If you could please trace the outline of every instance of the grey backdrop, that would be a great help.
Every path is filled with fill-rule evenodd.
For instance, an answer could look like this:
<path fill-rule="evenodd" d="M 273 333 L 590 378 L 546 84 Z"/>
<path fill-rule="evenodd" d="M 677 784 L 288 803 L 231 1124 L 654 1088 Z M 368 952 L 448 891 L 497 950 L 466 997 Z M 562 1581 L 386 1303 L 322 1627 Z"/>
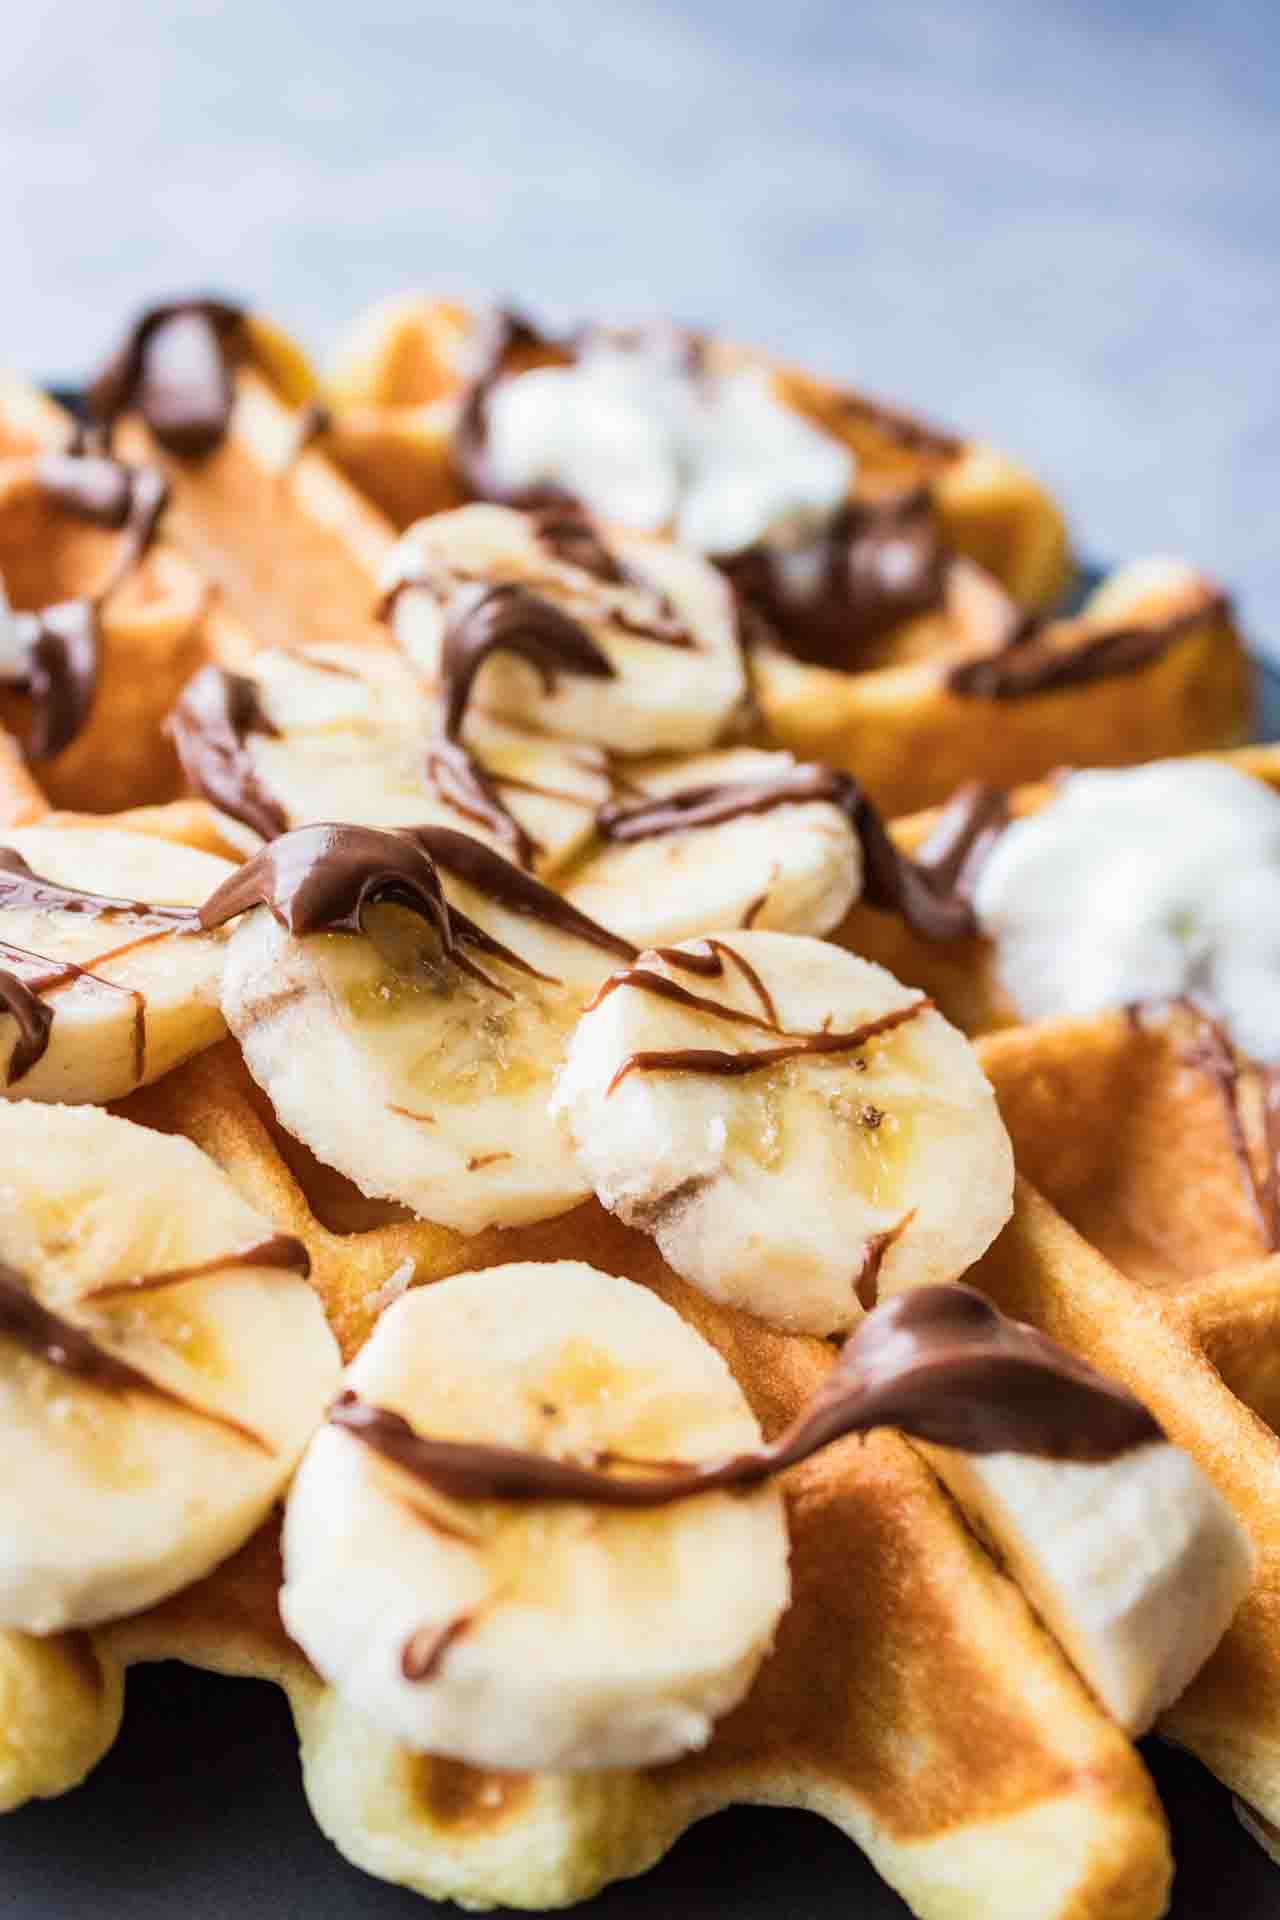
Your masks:
<path fill-rule="evenodd" d="M 320 346 L 371 296 L 402 285 L 519 296 L 553 315 L 675 313 L 757 339 L 995 437 L 1030 458 L 1065 496 L 1083 543 L 1106 555 L 1180 549 L 1236 587 L 1254 633 L 1280 646 L 1280 543 L 1275 539 L 1280 415 L 1275 381 L 1280 87 L 1271 40 L 1280 19 L 1274 0 L 982 1 L 970 6 L 819 0 L 252 0 L 10 0 L 5 16 L 0 95 L 0 351 L 28 369 L 74 376 L 141 296 L 200 283 L 245 292 Z"/>

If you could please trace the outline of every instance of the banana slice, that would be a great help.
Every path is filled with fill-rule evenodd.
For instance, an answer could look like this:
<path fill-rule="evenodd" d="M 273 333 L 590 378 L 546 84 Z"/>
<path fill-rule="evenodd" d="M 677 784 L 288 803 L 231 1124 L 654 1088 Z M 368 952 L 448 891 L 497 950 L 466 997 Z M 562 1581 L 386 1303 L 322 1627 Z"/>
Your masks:
<path fill-rule="evenodd" d="M 305 1281 L 306 1252 L 247 1205 L 216 1166 L 186 1139 L 154 1133 L 97 1109 L 17 1103 L 0 1106 L 5 1205 L 0 1214 L 0 1402 L 6 1469 L 0 1480 L 0 1624 L 40 1634 L 93 1624 L 147 1607 L 202 1575 L 242 1544 L 279 1495 L 338 1381 L 341 1361 L 318 1299 Z"/>
<path fill-rule="evenodd" d="M 648 953 L 607 982 L 573 1034 L 552 1103 L 602 1204 L 627 1222 L 651 1232 L 668 1263 L 707 1293 L 789 1330 L 831 1335 L 851 1327 L 884 1285 L 953 1279 L 977 1259 L 1011 1214 L 1013 1155 L 988 1082 L 969 1043 L 924 999 L 880 967 L 818 940 L 785 933 L 737 932 Z"/>
<path fill-rule="evenodd" d="M 201 930 L 193 907 L 234 870 L 228 862 L 178 844 L 112 828 L 30 828 L 6 831 L 0 844 L 0 1039 L 8 1098 L 103 1103 L 120 1098 L 225 1036 L 218 1000 L 225 938 Z"/>
<path fill-rule="evenodd" d="M 648 1511 L 450 1499 L 332 1423 L 313 1438 L 286 1510 L 282 1619 L 322 1675 L 371 1719 L 410 1746 L 485 1767 L 574 1769 L 649 1765 L 706 1744 L 714 1721 L 746 1695 L 790 1595 L 782 1496 L 767 1484 L 746 1494 L 713 1493 Z M 573 1262 L 507 1265 L 457 1276 L 406 1296 L 387 1311 L 346 1377 L 356 1395 L 442 1437 L 572 1456 L 694 1460 L 738 1452 L 759 1444 L 759 1428 L 721 1357 L 665 1304 L 633 1283 Z"/>
<path fill-rule="evenodd" d="M 479 666 L 472 665 L 477 699 L 492 713 L 629 755 L 704 750 L 726 734 L 745 708 L 747 687 L 732 591 L 718 571 L 695 555 L 663 541 L 610 529 L 607 539 L 575 515 L 567 538 L 549 518 L 481 503 L 429 518 L 408 529 L 391 557 L 385 583 L 393 599 L 392 625 L 397 643 L 431 681 L 442 681 L 458 656 L 483 652 Z M 576 670 L 567 666 L 564 647 L 557 660 L 534 653 L 520 627 L 547 621 L 547 607 L 579 628 L 584 650 Z"/>
<path fill-rule="evenodd" d="M 566 1136 L 546 1122 L 547 1099 L 564 1047 L 582 1008 L 611 965 L 634 951 L 478 841 L 440 828 L 402 834 L 318 825 L 284 835 L 248 864 L 204 910 L 212 922 L 245 912 L 229 946 L 221 1004 L 250 1069 L 287 1129 L 371 1196 L 400 1201 L 429 1219 L 469 1232 L 553 1216 L 580 1202 L 590 1191 Z M 436 861 L 445 874 L 448 906 L 442 904 Z"/>
<path fill-rule="evenodd" d="M 611 788 L 607 758 L 598 748 L 556 740 L 472 711 L 466 756 L 440 735 L 439 703 L 396 651 L 330 647 L 258 653 L 249 672 L 233 677 L 207 666 L 185 692 L 171 724 L 189 779 L 200 791 L 270 837 L 277 831 L 334 818 L 382 829 L 436 823 L 472 833 L 545 874 L 558 868 L 588 841 Z"/>
<path fill-rule="evenodd" d="M 862 879 L 862 849 L 847 814 L 828 799 L 803 797 L 807 772 L 788 754 L 743 747 L 674 760 L 664 759 L 627 767 L 619 799 L 599 814 L 601 839 L 559 882 L 565 895 L 586 913 L 642 946 L 670 943 L 729 926 L 823 935 L 839 925 L 858 896 Z"/>
<path fill-rule="evenodd" d="M 1189 1456 L 1165 1441 L 1100 1463 L 1048 1461 L 1012 1452 L 980 1456 L 933 1448 L 930 1456 L 946 1485 L 982 1534 L 994 1541 L 1009 1571 L 1104 1708 L 1135 1738 L 1148 1731 L 1159 1713 L 1177 1699 L 1214 1649 L 1251 1584 L 1255 1555 L 1235 1514 Z"/>

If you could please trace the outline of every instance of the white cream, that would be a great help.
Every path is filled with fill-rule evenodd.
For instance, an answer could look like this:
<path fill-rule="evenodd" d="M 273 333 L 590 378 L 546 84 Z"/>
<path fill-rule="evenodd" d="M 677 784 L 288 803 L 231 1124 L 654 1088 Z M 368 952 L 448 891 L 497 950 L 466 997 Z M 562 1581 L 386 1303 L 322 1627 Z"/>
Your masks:
<path fill-rule="evenodd" d="M 765 539 L 794 542 L 827 522 L 848 496 L 855 468 L 851 452 L 775 398 L 767 371 L 753 367 L 711 380 L 701 379 L 673 358 L 603 343 L 590 347 L 573 366 L 537 368 L 498 384 L 488 402 L 488 447 L 494 473 L 502 487 L 517 492 L 553 485 L 581 500 L 601 517 L 644 532 L 670 528 L 678 540 L 706 554 L 729 555 Z"/>
<path fill-rule="evenodd" d="M 1084 1014 L 1137 1001 L 1191 994 L 1217 1012 L 1240 1050 L 1261 1061 L 1280 1063 L 1280 797 L 1261 782 L 1219 762 L 1166 761 L 1127 771 L 1090 771 L 1067 775 L 1051 802 L 1001 835 L 980 871 L 974 904 L 983 929 L 997 944 L 997 976 L 1019 1012 L 1028 1019 Z"/>

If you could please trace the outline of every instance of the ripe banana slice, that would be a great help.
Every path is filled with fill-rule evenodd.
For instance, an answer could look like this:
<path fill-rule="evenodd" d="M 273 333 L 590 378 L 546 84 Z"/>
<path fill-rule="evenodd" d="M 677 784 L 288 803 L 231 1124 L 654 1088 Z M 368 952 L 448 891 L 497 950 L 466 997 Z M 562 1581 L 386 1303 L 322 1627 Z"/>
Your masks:
<path fill-rule="evenodd" d="M 249 1067 L 287 1129 L 369 1195 L 402 1202 L 429 1219 L 469 1232 L 550 1217 L 580 1202 L 590 1191 L 566 1136 L 547 1122 L 547 1100 L 567 1039 L 584 1005 L 611 965 L 632 951 L 474 838 L 430 828 L 404 835 L 319 825 L 284 835 L 251 864 L 262 884 L 233 882 L 232 914 L 251 906 L 230 941 L 221 1004 Z M 360 905 L 339 932 L 333 920 L 307 921 L 291 911 L 288 891 L 340 872 L 349 876 Z M 439 885 L 433 855 L 444 873 L 451 923 L 462 930 L 448 952 L 429 904 Z"/>
<path fill-rule="evenodd" d="M 233 678 L 207 667 L 186 690 L 172 724 L 189 778 L 207 797 L 268 833 L 334 818 L 385 829 L 436 822 L 468 832 L 509 853 L 518 848 L 536 872 L 552 872 L 590 839 L 597 811 L 611 796 L 608 763 L 600 749 L 529 732 L 474 709 L 468 718 L 469 765 L 440 735 L 439 702 L 395 650 L 327 647 L 294 652 L 271 650 L 256 655 L 248 672 Z"/>
<path fill-rule="evenodd" d="M 858 896 L 862 878 L 862 850 L 848 816 L 828 799 L 787 798 L 801 769 L 791 755 L 745 747 L 627 766 L 618 799 L 600 814 L 601 838 L 557 883 L 576 906 L 641 946 L 663 944 L 731 926 L 823 935 L 839 925 Z"/>
<path fill-rule="evenodd" d="M 476 698 L 494 714 L 629 755 L 704 750 L 726 734 L 745 706 L 747 686 L 732 590 L 715 568 L 687 550 L 646 536 L 610 530 L 607 537 L 574 515 L 569 538 L 552 518 L 479 503 L 429 518 L 410 528 L 393 552 L 384 584 L 393 598 L 392 625 L 397 642 L 431 682 L 442 681 L 451 658 L 485 644 L 486 656 L 476 671 Z M 485 605 L 485 588 L 522 592 L 525 611 L 535 618 L 549 606 L 577 626 L 595 660 L 572 670 L 508 651 L 516 625 L 507 608 L 505 640 L 484 637 L 498 600 Z"/>
<path fill-rule="evenodd" d="M 111 828 L 31 828 L 7 830 L 0 839 L 0 1048 L 8 1098 L 104 1103 L 122 1097 L 222 1038 L 226 1029 L 217 1003 L 225 937 L 201 931 L 193 907 L 234 870 L 225 860 L 168 841 Z"/>
<path fill-rule="evenodd" d="M 668 1263 L 704 1291 L 789 1330 L 831 1335 L 848 1329 L 877 1298 L 877 1286 L 954 1279 L 976 1260 L 1007 1220 L 1012 1209 L 1013 1154 L 989 1084 L 969 1043 L 923 998 L 878 966 L 810 937 L 767 932 L 737 932 L 644 954 L 609 980 L 574 1031 L 551 1105 L 574 1141 L 583 1172 L 608 1210 L 652 1233 Z"/>
<path fill-rule="evenodd" d="M 746 1695 L 789 1597 L 786 1523 L 781 1495 L 768 1484 L 745 1495 L 715 1493 L 640 1512 L 558 1503 L 452 1500 L 332 1423 L 316 1433 L 297 1476 L 286 1513 L 281 1617 L 323 1676 L 374 1721 L 407 1745 L 484 1767 L 574 1769 L 649 1765 L 706 1744 L 714 1721 Z M 699 1460 L 757 1446 L 760 1431 L 722 1358 L 663 1302 L 633 1283 L 573 1262 L 513 1264 L 457 1276 L 405 1296 L 387 1311 L 346 1377 L 355 1394 L 437 1436 L 559 1456 Z"/>
<path fill-rule="evenodd" d="M 1216 1646 L 1251 1583 L 1255 1554 L 1237 1517 L 1189 1455 L 1163 1441 L 1097 1464 L 1047 1460 L 1010 1452 L 982 1456 L 931 1448 L 930 1459 L 979 1532 L 994 1541 L 1007 1568 L 1104 1708 L 1135 1737 L 1149 1730 L 1158 1713 L 1177 1699 Z"/>
<path fill-rule="evenodd" d="M 0 1478 L 0 1624 L 38 1634 L 88 1625 L 142 1609 L 203 1575 L 242 1543 L 281 1493 L 339 1378 L 340 1359 L 317 1296 L 305 1282 L 306 1252 L 247 1205 L 217 1167 L 187 1140 L 150 1131 L 98 1109 L 15 1102 L 0 1107 L 5 1206 L 0 1213 L 0 1406 L 6 1466 Z"/>

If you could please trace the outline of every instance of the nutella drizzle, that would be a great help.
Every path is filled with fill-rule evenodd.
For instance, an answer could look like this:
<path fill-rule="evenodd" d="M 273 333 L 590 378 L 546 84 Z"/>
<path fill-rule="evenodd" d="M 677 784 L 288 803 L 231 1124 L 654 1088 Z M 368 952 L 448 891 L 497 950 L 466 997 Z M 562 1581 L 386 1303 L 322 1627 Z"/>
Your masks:
<path fill-rule="evenodd" d="M 199 910 L 199 924 L 212 929 L 256 906 L 265 906 L 291 935 L 363 932 L 366 909 L 377 903 L 395 904 L 418 915 L 436 931 L 444 957 L 489 988 L 508 994 L 461 951 L 466 947 L 496 958 L 531 978 L 549 979 L 445 900 L 437 868 L 441 867 L 509 912 L 526 916 L 629 961 L 637 958 L 634 946 L 595 922 L 481 841 L 448 828 L 432 826 L 388 831 L 349 825 L 320 823 L 284 833 L 230 876 Z"/>
<path fill-rule="evenodd" d="M 118 417 L 136 406 L 157 442 L 173 455 L 194 459 L 208 455 L 219 446 L 228 428 L 233 399 L 232 360 L 243 331 L 243 309 L 220 299 L 194 298 L 150 307 L 138 317 L 119 349 L 87 390 L 86 399 L 91 416 L 101 425 L 108 443 Z"/>
<path fill-rule="evenodd" d="M 92 598 L 99 607 L 144 558 L 154 539 L 169 498 L 169 482 L 156 467 L 131 467 L 104 454 L 71 450 L 41 454 L 36 463 L 35 475 L 43 496 L 52 505 L 92 525 L 123 534 L 119 557 L 105 585 Z"/>
<path fill-rule="evenodd" d="M 846 1436 L 890 1425 L 919 1440 L 978 1454 L 1012 1451 L 1055 1460 L 1103 1462 L 1164 1438 L 1162 1429 L 1143 1404 L 1036 1330 L 1000 1315 L 982 1296 L 964 1285 L 929 1285 L 896 1297 L 867 1316 L 845 1345 L 830 1378 L 776 1441 L 725 1459 L 671 1464 L 658 1474 L 626 1472 L 634 1464 L 613 1453 L 576 1461 L 503 1446 L 445 1440 L 419 1434 L 403 1416 L 346 1392 L 331 1407 L 328 1419 L 382 1457 L 449 1498 L 524 1502 L 569 1500 L 616 1508 L 652 1508 L 711 1491 L 750 1490 Z"/>
<path fill-rule="evenodd" d="M 187 780 L 214 804 L 269 840 L 287 829 L 287 815 L 255 771 L 246 743 L 251 732 L 277 738 L 278 731 L 263 710 L 254 681 L 210 664 L 200 669 L 185 687 L 166 725 Z"/>
<path fill-rule="evenodd" d="M 1076 644 L 1062 647 L 1051 643 L 1052 624 L 1029 617 L 1019 622 L 1009 640 L 994 653 L 958 663 L 946 672 L 946 687 L 955 695 L 996 700 L 1014 700 L 1139 671 L 1158 659 L 1180 639 L 1228 606 L 1225 596 L 1214 592 L 1192 607 L 1151 623 L 1088 633 Z"/>
<path fill-rule="evenodd" d="M 445 704 L 443 729 L 446 739 L 457 740 L 477 672 L 491 655 L 502 652 L 517 655 L 532 665 L 550 694 L 560 671 L 595 679 L 615 678 L 615 668 L 585 628 L 550 600 L 517 583 L 488 584 L 466 580 L 455 586 L 446 603 L 441 665 Z"/>
<path fill-rule="evenodd" d="M 805 548 L 781 548 L 762 542 L 723 563 L 740 599 L 781 636 L 789 652 L 812 664 L 846 668 L 856 665 L 860 651 L 901 622 L 941 607 L 945 598 L 947 559 L 930 491 L 920 486 L 901 496 L 880 501 L 850 501 Z"/>
<path fill-rule="evenodd" d="M 846 392 L 840 396 L 840 409 L 848 419 L 864 421 L 874 429 L 906 450 L 946 459 L 958 457 L 964 451 L 966 443 L 963 438 L 930 424 L 901 407 L 860 393 Z"/>
<path fill-rule="evenodd" d="M 21 1272 L 0 1260 L 0 1336 L 18 1344 L 44 1363 L 64 1370 L 88 1385 L 109 1393 L 140 1392 L 229 1431 L 268 1455 L 274 1451 L 256 1431 L 229 1415 L 205 1408 L 159 1383 L 99 1343 L 82 1328 L 41 1304 L 35 1297 Z"/>
<path fill-rule="evenodd" d="M 310 1257 L 303 1242 L 291 1235 L 277 1233 L 243 1250 L 223 1255 L 183 1268 L 169 1269 L 95 1287 L 82 1296 L 86 1300 L 97 1301 L 128 1297 L 161 1290 L 241 1268 L 287 1271 L 306 1279 L 311 1271 Z"/>
<path fill-rule="evenodd" d="M 152 905 L 139 901 L 104 895 L 49 880 L 35 873 L 16 848 L 0 846 L 0 909 L 49 909 L 103 916 L 125 915 L 164 920 L 179 928 L 195 929 L 199 922 L 196 908 L 176 905 Z"/>
<path fill-rule="evenodd" d="M 962 789 L 942 817 L 929 844 L 914 861 L 898 848 L 876 808 L 849 774 L 805 762 L 781 773 L 690 788 L 627 805 L 607 804 L 597 813 L 597 828 L 605 839 L 631 841 L 722 823 L 785 805 L 819 801 L 835 805 L 846 816 L 860 843 L 863 858 L 865 902 L 875 908 L 899 912 L 916 934 L 938 942 L 974 934 L 977 923 L 960 887 L 1008 815 L 1004 796 L 977 783 Z"/>
<path fill-rule="evenodd" d="M 17 1026 L 18 1036 L 7 1067 L 6 1082 L 10 1086 L 25 1076 L 47 1051 L 55 1011 L 45 1004 L 29 984 L 10 971 L 0 969 L 0 1010 L 12 1016 Z"/>

